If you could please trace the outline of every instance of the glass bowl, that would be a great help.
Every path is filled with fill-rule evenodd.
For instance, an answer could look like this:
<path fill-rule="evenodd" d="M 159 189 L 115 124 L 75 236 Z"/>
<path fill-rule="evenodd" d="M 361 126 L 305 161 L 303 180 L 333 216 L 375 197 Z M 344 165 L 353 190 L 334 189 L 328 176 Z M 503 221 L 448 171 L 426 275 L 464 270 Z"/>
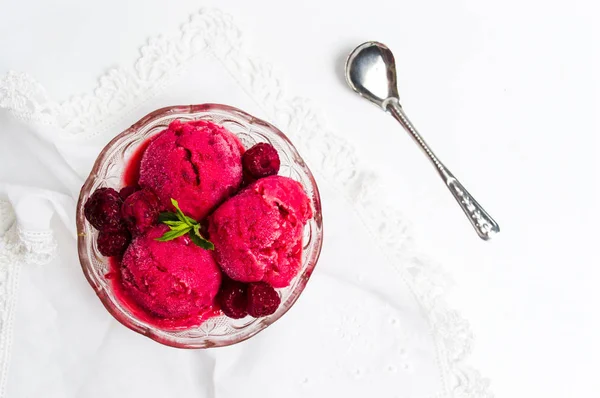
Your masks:
<path fill-rule="evenodd" d="M 319 192 L 314 177 L 288 138 L 274 126 L 233 107 L 217 104 L 203 104 L 199 105 L 167 107 L 154 111 L 117 136 L 102 150 L 81 190 L 77 207 L 78 253 L 83 271 L 88 281 L 108 311 L 125 326 L 162 344 L 182 348 L 205 348 L 231 345 L 249 338 L 256 334 L 277 320 L 291 308 L 303 290 L 313 271 L 320 254 L 322 243 L 322 216 Z M 83 208 L 89 196 L 99 187 L 110 187 L 118 189 L 123 186 L 123 175 L 127 162 L 142 142 L 167 128 L 168 124 L 176 119 L 183 120 L 207 120 L 223 126 L 236 135 L 247 149 L 259 142 L 268 142 L 277 149 L 281 160 L 280 175 L 289 177 L 300 182 L 311 199 L 315 216 L 305 226 L 302 269 L 287 288 L 278 289 L 281 299 L 281 304 L 275 313 L 266 317 L 257 319 L 250 317 L 236 320 L 220 315 L 205 320 L 201 325 L 184 330 L 166 330 L 139 319 L 116 296 L 106 275 L 111 270 L 108 259 L 100 254 L 96 246 L 97 231 L 85 220 Z"/>

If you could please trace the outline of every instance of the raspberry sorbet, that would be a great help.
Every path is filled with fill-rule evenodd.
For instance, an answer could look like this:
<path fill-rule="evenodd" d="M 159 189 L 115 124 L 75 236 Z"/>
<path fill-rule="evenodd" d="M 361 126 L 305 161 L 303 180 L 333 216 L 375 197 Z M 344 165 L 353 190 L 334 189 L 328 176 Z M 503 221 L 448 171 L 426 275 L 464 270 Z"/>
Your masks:
<path fill-rule="evenodd" d="M 215 253 L 217 261 L 225 273 L 232 279 L 243 282 L 251 282 L 264 281 L 278 288 L 287 286 L 299 271 L 301 264 L 303 227 L 312 216 L 310 201 L 300 183 L 289 178 L 280 176 L 270 176 L 256 181 L 221 205 L 209 218 L 209 236 L 215 247 Z"/>
<path fill-rule="evenodd" d="M 243 147 L 237 137 L 224 128 L 213 123 L 201 120 L 182 123 L 177 120 L 171 123 L 166 131 L 162 132 L 153 140 L 145 151 L 141 161 L 139 185 L 153 191 L 158 197 L 163 207 L 172 211 L 171 198 L 177 199 L 184 213 L 195 219 L 202 219 L 218 204 L 237 191 L 242 182 L 242 166 L 241 159 Z"/>
<path fill-rule="evenodd" d="M 155 240 L 170 229 L 165 225 L 155 227 L 145 234 L 133 240 L 124 255 L 120 265 L 121 278 L 124 291 L 133 298 L 138 305 L 156 317 L 165 318 L 183 318 L 199 314 L 212 305 L 221 283 L 221 276 L 220 271 L 210 252 L 195 245 L 186 235 L 167 242 L 162 242 Z"/>

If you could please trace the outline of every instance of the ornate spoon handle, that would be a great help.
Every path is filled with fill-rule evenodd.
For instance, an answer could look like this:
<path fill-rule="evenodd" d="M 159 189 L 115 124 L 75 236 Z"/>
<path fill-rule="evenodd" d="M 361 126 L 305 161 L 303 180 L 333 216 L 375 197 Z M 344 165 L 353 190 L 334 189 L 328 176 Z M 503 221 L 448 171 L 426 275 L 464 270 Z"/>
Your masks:
<path fill-rule="evenodd" d="M 500 231 L 498 224 L 493 219 L 478 203 L 444 165 L 436 156 L 420 135 L 408 118 L 397 100 L 392 98 L 386 105 L 386 108 L 413 138 L 419 145 L 431 161 L 466 215 L 481 239 L 485 240 L 489 240 L 492 236 Z"/>

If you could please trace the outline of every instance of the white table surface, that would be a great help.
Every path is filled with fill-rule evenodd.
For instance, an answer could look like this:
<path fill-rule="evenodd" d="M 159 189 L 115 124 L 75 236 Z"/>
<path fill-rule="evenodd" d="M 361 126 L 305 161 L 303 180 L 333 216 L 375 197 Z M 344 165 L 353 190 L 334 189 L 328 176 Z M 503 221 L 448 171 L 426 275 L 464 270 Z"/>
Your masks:
<path fill-rule="evenodd" d="M 541 397 L 592 396 L 599 394 L 600 322 L 598 304 L 598 167 L 595 157 L 598 146 L 599 72 L 597 6 L 591 2 L 461 0 L 453 3 L 439 0 L 379 2 L 306 1 L 290 2 L 267 0 L 215 2 L 173 1 L 105 1 L 86 4 L 72 0 L 56 2 L 1 0 L 0 5 L 0 75 L 10 69 L 29 72 L 60 100 L 73 93 L 89 91 L 105 68 L 132 61 L 146 38 L 175 28 L 200 6 L 216 6 L 234 15 L 257 49 L 266 54 L 284 72 L 296 92 L 314 99 L 334 127 L 360 148 L 362 159 L 385 177 L 388 194 L 399 199 L 415 228 L 418 245 L 444 266 L 455 282 L 451 303 L 470 321 L 477 340 L 471 363 L 492 381 L 492 390 L 500 397 Z M 351 93 L 341 80 L 344 56 L 356 45 L 367 40 L 381 40 L 394 50 L 398 66 L 400 91 L 405 110 L 444 162 L 501 225 L 502 233 L 489 243 L 481 242 L 425 158 L 391 118 Z M 11 180 L 10 170 L 0 170 L 0 180 Z"/>

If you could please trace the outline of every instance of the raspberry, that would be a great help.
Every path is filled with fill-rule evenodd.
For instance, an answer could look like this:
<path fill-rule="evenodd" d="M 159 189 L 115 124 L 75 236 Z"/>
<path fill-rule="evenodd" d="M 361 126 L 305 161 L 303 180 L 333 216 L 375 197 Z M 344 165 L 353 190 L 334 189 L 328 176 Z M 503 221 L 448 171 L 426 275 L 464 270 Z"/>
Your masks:
<path fill-rule="evenodd" d="M 121 215 L 126 225 L 133 235 L 137 235 L 141 234 L 158 222 L 159 212 L 159 201 L 155 194 L 148 190 L 140 190 L 129 195 L 122 205 L 121 211 Z"/>
<path fill-rule="evenodd" d="M 86 218 L 92 226 L 101 231 L 105 229 L 119 229 L 122 225 L 121 209 L 122 201 L 118 193 L 113 188 L 100 188 L 95 191 L 88 199 L 84 207 L 84 213 Z"/>
<path fill-rule="evenodd" d="M 107 229 L 100 231 L 97 240 L 97 246 L 100 253 L 106 257 L 117 256 L 123 254 L 127 248 L 131 239 L 129 232 L 122 228 L 113 230 Z"/>
<path fill-rule="evenodd" d="M 257 179 L 251 176 L 248 171 L 244 170 L 243 173 L 242 187 L 245 187 L 256 181 Z"/>
<path fill-rule="evenodd" d="M 273 314 L 279 306 L 281 300 L 278 294 L 272 286 L 265 282 L 257 282 L 255 283 L 250 283 L 248 287 L 248 305 L 247 310 L 250 315 L 256 318 Z"/>
<path fill-rule="evenodd" d="M 246 295 L 247 285 L 230 279 L 224 279 L 217 297 L 218 302 L 223 313 L 230 318 L 237 319 L 245 317 L 248 313 L 246 308 L 247 306 L 247 293 Z"/>
<path fill-rule="evenodd" d="M 124 187 L 119 191 L 119 194 L 122 200 L 124 201 L 132 194 L 140 189 L 140 187 L 136 185 L 132 185 Z"/>
<path fill-rule="evenodd" d="M 245 152 L 242 158 L 243 168 L 251 177 L 258 178 L 266 177 L 268 176 L 277 174 L 280 167 L 280 160 L 276 149 L 271 145 L 267 143 L 258 143 Z"/>

